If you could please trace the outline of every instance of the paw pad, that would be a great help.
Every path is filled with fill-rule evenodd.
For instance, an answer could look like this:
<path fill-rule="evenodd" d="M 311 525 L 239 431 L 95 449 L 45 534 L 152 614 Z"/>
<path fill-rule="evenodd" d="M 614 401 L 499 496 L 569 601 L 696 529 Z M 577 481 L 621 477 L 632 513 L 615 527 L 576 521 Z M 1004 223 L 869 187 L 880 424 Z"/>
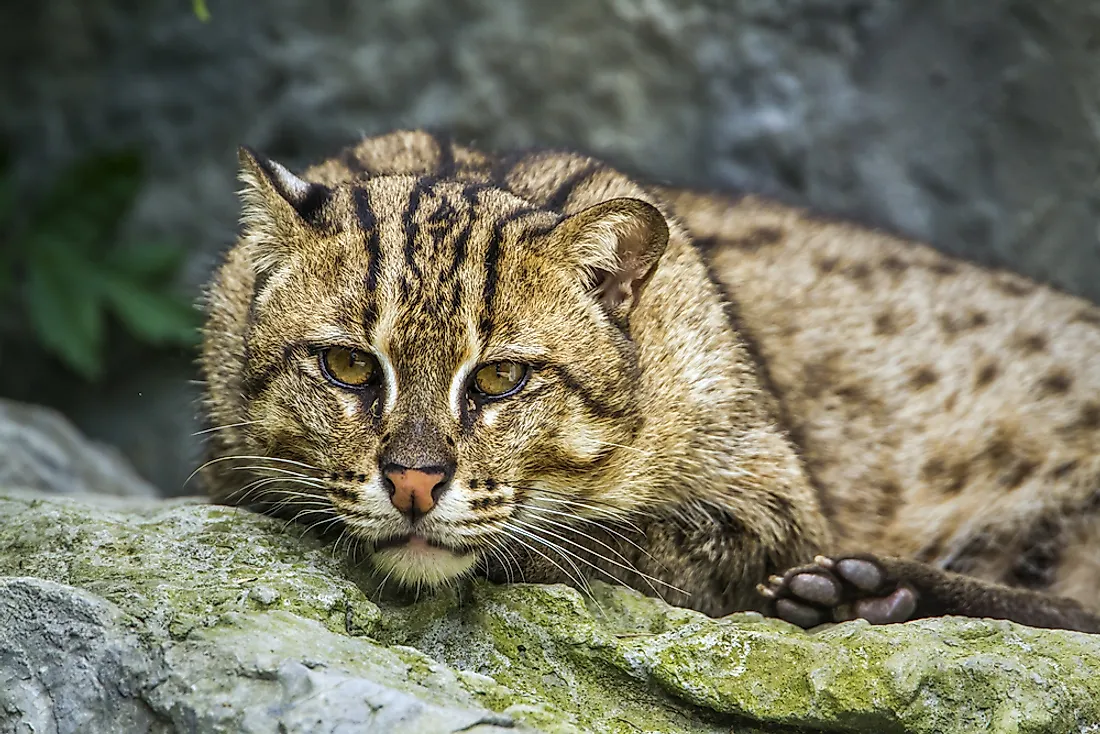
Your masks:
<path fill-rule="evenodd" d="M 917 604 L 917 594 L 910 586 L 893 581 L 880 564 L 868 557 L 833 559 L 818 555 L 812 564 L 790 569 L 781 576 L 774 576 L 758 587 L 759 592 L 771 602 L 775 616 L 803 628 L 813 627 L 826 622 L 836 622 L 859 618 L 877 624 L 905 622 L 913 615 Z"/>

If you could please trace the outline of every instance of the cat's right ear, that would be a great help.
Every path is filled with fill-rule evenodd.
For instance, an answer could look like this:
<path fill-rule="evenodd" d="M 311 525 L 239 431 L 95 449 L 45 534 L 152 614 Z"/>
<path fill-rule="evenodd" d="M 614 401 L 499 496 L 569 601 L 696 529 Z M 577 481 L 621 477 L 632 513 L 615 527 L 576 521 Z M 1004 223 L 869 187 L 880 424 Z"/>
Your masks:
<path fill-rule="evenodd" d="M 325 211 L 332 197 L 332 190 L 321 184 L 305 181 L 277 162 L 263 157 L 247 147 L 240 147 L 238 156 L 240 164 L 239 179 L 244 185 L 240 193 L 243 205 L 241 221 L 245 236 L 257 249 L 255 262 L 259 270 L 266 270 L 285 253 L 283 249 L 294 239 L 293 235 L 303 227 L 316 228 L 324 221 Z"/>
<path fill-rule="evenodd" d="M 637 302 L 642 288 L 651 276 L 667 245 L 669 237 L 668 224 L 659 210 L 650 203 L 634 198 L 616 198 L 593 206 L 567 218 L 558 228 L 568 246 L 566 257 L 577 265 L 588 289 L 614 317 L 625 321 Z"/>

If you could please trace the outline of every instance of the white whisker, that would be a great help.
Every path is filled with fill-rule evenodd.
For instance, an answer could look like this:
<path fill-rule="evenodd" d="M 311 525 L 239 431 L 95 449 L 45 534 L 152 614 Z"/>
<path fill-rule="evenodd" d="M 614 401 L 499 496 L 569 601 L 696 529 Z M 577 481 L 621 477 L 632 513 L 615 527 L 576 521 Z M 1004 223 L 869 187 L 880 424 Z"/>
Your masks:
<path fill-rule="evenodd" d="M 260 472 L 274 472 L 292 477 L 310 485 L 322 488 L 326 486 L 323 480 L 308 475 L 300 472 L 284 469 L 277 467 L 249 466 L 231 467 L 235 471 L 241 471 L 248 470 Z"/>
<path fill-rule="evenodd" d="M 534 540 L 556 552 L 572 566 L 578 576 L 574 576 L 558 563 L 535 547 L 527 544 L 522 539 L 514 537 L 512 538 L 529 550 L 535 552 L 553 565 L 580 590 L 591 596 L 591 588 L 580 569 L 556 546 L 545 539 L 516 526 L 505 522 L 505 527 L 512 532 Z"/>
<path fill-rule="evenodd" d="M 250 490 L 273 483 L 282 482 L 290 485 L 299 484 L 312 488 L 314 486 L 300 479 L 284 477 L 262 477 L 229 494 L 229 499 L 238 499 L 242 502 L 244 498 L 237 498 L 236 496 L 242 493 L 246 493 Z M 321 497 L 315 493 L 307 493 L 286 489 L 281 491 L 285 494 L 292 496 L 314 499 Z"/>
<path fill-rule="evenodd" d="M 394 564 L 385 575 L 377 588 L 377 592 L 380 596 L 382 594 L 386 584 L 389 580 L 397 568 Z"/>
<path fill-rule="evenodd" d="M 191 434 L 194 437 L 227 429 L 246 426 L 255 424 L 260 421 L 251 420 L 250 421 L 246 421 L 218 426 L 213 427 L 198 431 Z"/>
<path fill-rule="evenodd" d="M 544 502 L 553 503 L 566 506 L 568 508 L 578 507 L 586 509 L 591 509 L 599 513 L 595 518 L 606 521 L 616 522 L 626 526 L 640 534 L 644 534 L 641 528 L 620 511 L 617 513 L 604 512 L 601 508 L 590 506 L 572 499 L 568 499 L 557 497 L 539 496 L 534 498 Z M 632 513 L 648 517 L 656 517 L 648 513 Z M 575 517 L 582 517 L 580 514 Z M 534 492 L 538 490 L 531 490 Z"/>
<path fill-rule="evenodd" d="M 637 576 L 644 580 L 656 596 L 663 599 L 663 597 L 653 584 L 660 584 L 681 593 L 687 593 L 673 585 L 644 573 L 636 568 L 620 553 L 609 545 L 589 535 L 582 536 L 599 544 L 614 553 L 622 559 L 623 563 L 618 562 L 594 550 L 572 540 L 547 528 L 515 519 L 515 522 L 520 523 L 533 532 L 543 532 L 554 538 L 591 554 L 601 560 Z M 625 585 L 624 582 L 597 565 L 590 562 L 578 555 L 578 559 L 611 578 L 621 585 Z M 575 532 L 573 528 L 548 520 L 544 521 Z"/>
<path fill-rule="evenodd" d="M 296 466 L 324 474 L 324 470 L 306 463 L 276 457 L 252 455 L 230 455 L 212 459 L 204 463 L 191 473 L 182 485 L 185 486 L 201 471 L 210 466 L 224 461 L 243 460 L 270 461 Z"/>
<path fill-rule="evenodd" d="M 573 520 L 577 520 L 592 525 L 617 537 L 632 546 L 652 561 L 658 565 L 663 565 L 642 546 L 618 530 L 595 519 L 583 516 L 570 514 L 531 503 L 523 506 L 524 510 L 550 514 Z M 644 536 L 644 532 L 634 524 L 631 529 Z M 608 522 L 618 522 L 609 518 Z"/>
<path fill-rule="evenodd" d="M 346 526 L 341 532 L 334 544 L 332 548 L 331 555 L 331 559 L 335 561 L 338 551 L 340 543 L 344 537 L 348 535 L 349 528 Z"/>
<path fill-rule="evenodd" d="M 543 495 L 543 499 L 590 510 L 599 514 L 603 518 L 619 520 L 625 522 L 628 515 L 655 518 L 655 514 L 649 511 L 632 509 L 628 511 L 618 506 L 600 501 L 593 498 L 577 499 L 575 495 L 538 486 L 517 484 L 510 484 L 515 488 L 522 489 L 535 494 Z"/>

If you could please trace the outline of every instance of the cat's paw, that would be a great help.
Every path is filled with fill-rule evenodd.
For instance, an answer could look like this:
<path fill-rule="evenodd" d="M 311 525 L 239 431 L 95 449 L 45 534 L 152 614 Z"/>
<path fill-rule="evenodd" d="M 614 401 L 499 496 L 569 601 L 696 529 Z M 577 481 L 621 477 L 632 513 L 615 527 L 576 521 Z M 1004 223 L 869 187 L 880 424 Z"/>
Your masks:
<path fill-rule="evenodd" d="M 917 608 L 917 592 L 910 586 L 893 579 L 873 556 L 858 556 L 835 558 L 817 556 L 811 564 L 790 569 L 782 575 L 772 576 L 767 583 L 758 585 L 758 590 L 768 601 L 773 615 L 798 626 L 808 628 L 827 622 L 837 622 L 860 618 L 875 624 L 899 623 L 908 620 Z"/>

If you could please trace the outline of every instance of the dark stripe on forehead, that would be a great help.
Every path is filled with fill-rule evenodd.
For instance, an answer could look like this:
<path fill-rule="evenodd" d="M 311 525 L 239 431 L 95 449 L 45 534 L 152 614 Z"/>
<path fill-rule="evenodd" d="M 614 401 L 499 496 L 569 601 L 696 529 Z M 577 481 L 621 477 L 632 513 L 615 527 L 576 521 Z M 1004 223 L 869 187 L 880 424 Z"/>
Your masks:
<path fill-rule="evenodd" d="M 430 182 L 419 178 L 415 183 L 410 193 L 408 203 L 403 215 L 403 221 L 405 236 L 405 245 L 404 249 L 406 268 L 402 283 L 403 294 L 407 297 L 411 287 L 410 275 L 415 277 L 418 283 L 422 278 L 422 274 L 415 261 L 417 242 L 420 227 L 416 219 L 417 213 L 422 195 L 430 186 Z"/>
<path fill-rule="evenodd" d="M 353 191 L 353 196 L 357 218 L 364 232 L 365 244 L 369 260 L 365 284 L 367 291 L 373 293 L 378 285 L 381 272 L 381 258 L 380 235 L 376 216 L 371 206 L 368 193 L 364 188 L 356 187 Z"/>
<path fill-rule="evenodd" d="M 468 246 L 479 202 L 478 194 L 480 189 L 474 186 L 465 186 L 462 191 L 462 198 L 466 206 L 465 216 L 466 220 L 456 235 L 453 250 L 453 259 L 447 277 L 451 284 L 450 308 L 452 312 L 458 310 L 462 285 L 459 275 L 459 271 L 467 258 Z"/>
<path fill-rule="evenodd" d="M 455 216 L 455 212 L 453 206 L 447 197 L 441 197 L 437 206 L 433 212 L 428 216 L 427 220 L 429 224 L 436 225 L 444 224 L 452 222 Z"/>
<path fill-rule="evenodd" d="M 557 211 L 563 211 L 570 197 L 576 189 L 588 181 L 591 177 L 603 168 L 597 164 L 590 162 L 565 178 L 554 192 L 548 199 L 546 203 L 547 208 Z"/>
<path fill-rule="evenodd" d="M 435 209 L 427 216 L 428 230 L 431 246 L 430 261 L 434 263 L 440 259 L 447 238 L 452 229 L 456 219 L 456 212 L 450 196 L 445 195 L 439 195 L 439 200 Z M 437 297 L 441 301 L 442 296 L 437 284 L 435 289 Z"/>
<path fill-rule="evenodd" d="M 494 300 L 498 276 L 498 269 L 504 228 L 510 223 L 532 213 L 538 213 L 538 209 L 524 207 L 512 211 L 502 217 L 494 224 L 485 257 L 485 278 L 483 288 L 483 299 L 484 309 L 480 327 L 480 331 L 482 338 L 487 340 L 492 330 L 492 322 L 494 314 Z"/>
<path fill-rule="evenodd" d="M 356 215 L 363 231 L 368 258 L 367 272 L 364 279 L 364 286 L 367 297 L 363 320 L 364 329 L 369 336 L 378 317 L 378 300 L 377 289 L 381 274 L 381 257 L 380 234 L 376 216 L 370 204 L 368 191 L 360 187 L 355 187 L 352 192 Z"/>

